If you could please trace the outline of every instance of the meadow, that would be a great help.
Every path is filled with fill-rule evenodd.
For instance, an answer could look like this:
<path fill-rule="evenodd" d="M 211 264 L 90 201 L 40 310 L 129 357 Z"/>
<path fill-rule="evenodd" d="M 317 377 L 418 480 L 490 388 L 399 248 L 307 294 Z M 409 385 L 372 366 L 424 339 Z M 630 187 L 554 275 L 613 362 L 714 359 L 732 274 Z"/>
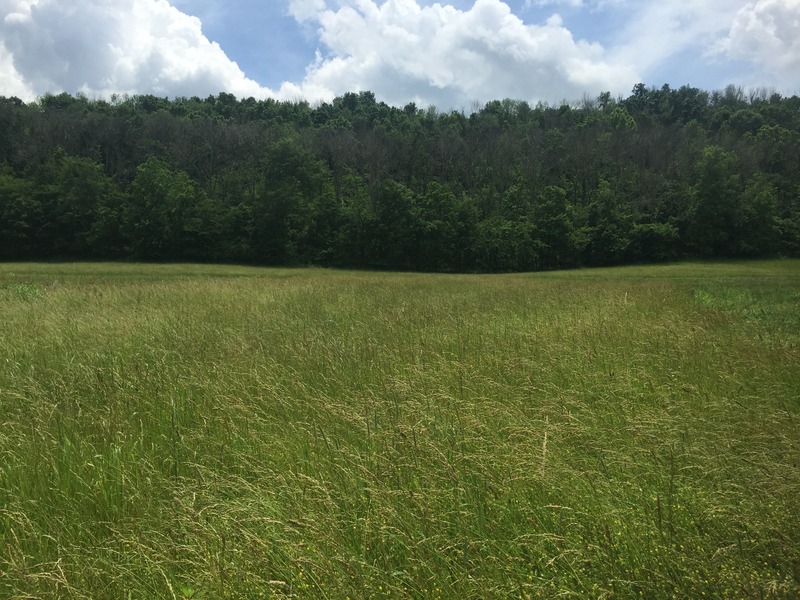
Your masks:
<path fill-rule="evenodd" d="M 0 263 L 0 598 L 476 598 L 791 598 L 800 596 L 800 260 L 694 263 L 512 275 L 443 275 L 185 265 Z"/>

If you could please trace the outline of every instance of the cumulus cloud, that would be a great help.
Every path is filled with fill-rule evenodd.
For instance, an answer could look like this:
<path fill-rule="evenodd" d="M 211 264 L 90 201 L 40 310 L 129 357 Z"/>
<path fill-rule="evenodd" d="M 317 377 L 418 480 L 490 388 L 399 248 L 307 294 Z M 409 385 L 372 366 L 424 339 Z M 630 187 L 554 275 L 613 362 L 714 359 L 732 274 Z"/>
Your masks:
<path fill-rule="evenodd" d="M 629 20 L 619 36 L 618 41 L 608 53 L 611 60 L 634 61 L 638 68 L 647 75 L 667 70 L 674 77 L 681 72 L 680 60 L 692 59 L 690 70 L 704 74 L 706 81 L 700 85 L 710 86 L 731 83 L 755 87 L 774 86 L 790 92 L 800 78 L 800 0 L 714 0 L 644 0 L 638 3 L 627 2 Z M 683 82 L 679 80 L 668 82 L 678 84 Z M 719 80 L 719 73 L 727 80 Z"/>
<path fill-rule="evenodd" d="M 719 41 L 714 50 L 718 53 L 724 53 L 733 58 L 746 61 L 765 71 L 795 83 L 800 81 L 800 0 L 759 0 L 747 4 L 738 11 L 731 25 L 729 33 Z"/>
<path fill-rule="evenodd" d="M 714 60 L 728 65 L 744 60 L 760 73 L 795 82 L 800 80 L 800 0 L 563 0 L 521 0 L 514 6 L 558 10 L 574 18 L 594 18 L 601 10 L 604 24 L 620 22 L 603 44 L 576 38 L 557 13 L 540 22 L 526 22 L 502 0 L 281 0 L 289 16 L 319 41 L 319 50 L 302 77 L 272 90 L 247 77 L 218 44 L 205 37 L 200 20 L 181 12 L 176 6 L 205 6 L 204 15 L 222 9 L 217 0 L 103 0 L 0 0 L 0 95 L 16 95 L 27 100 L 47 92 L 82 92 L 91 96 L 150 93 L 165 96 L 202 96 L 225 91 L 240 96 L 327 101 L 348 91 L 371 90 L 381 99 L 399 106 L 410 101 L 445 108 L 469 108 L 474 102 L 507 97 L 555 102 L 603 92 L 627 93 L 634 84 L 673 64 L 677 57 L 693 55 L 702 63 Z M 753 81 L 758 86 L 776 81 Z"/>
<path fill-rule="evenodd" d="M 468 107 L 473 101 L 507 97 L 520 99 L 556 101 L 579 98 L 585 92 L 629 90 L 638 79 L 638 73 L 631 63 L 613 63 L 607 60 L 604 48 L 598 44 L 575 39 L 556 14 L 542 24 L 525 24 L 502 0 L 476 0 L 471 8 L 463 11 L 446 4 L 421 5 L 417 0 L 338 0 L 336 8 L 329 8 L 323 0 L 291 0 L 290 11 L 297 19 L 316 23 L 327 53 L 309 67 L 304 81 L 298 88 L 304 92 L 326 90 L 336 94 L 354 90 L 371 90 L 387 102 L 398 104 L 410 101 L 444 107 Z"/>
<path fill-rule="evenodd" d="M 33 94 L 29 87 L 14 66 L 13 56 L 5 47 L 4 43 L 0 42 L 0 81 L 2 81 L 2 89 L 0 89 L 0 95 L 4 95 L 8 97 L 15 96 L 24 99 L 30 98 Z"/>
<path fill-rule="evenodd" d="M 12 77 L 18 92 L 22 81 L 24 88 L 20 95 L 29 98 L 47 92 L 66 91 L 108 96 L 113 93 L 149 93 L 174 96 L 214 94 L 224 90 L 243 96 L 267 96 L 273 93 L 246 77 L 239 67 L 227 57 L 219 45 L 208 40 L 203 34 L 199 20 L 179 11 L 164 0 L 0 0 L 1 14 L 5 15 L 0 24 L 0 35 L 6 50 L 5 58 L 0 58 L 0 74 Z"/>
<path fill-rule="evenodd" d="M 410 101 L 447 107 L 468 107 L 476 100 L 509 97 L 535 101 L 572 99 L 601 90 L 621 91 L 629 89 L 639 76 L 629 62 L 610 62 L 601 45 L 575 39 L 557 15 L 538 25 L 525 24 L 502 0 L 477 0 L 471 8 L 460 10 L 448 4 L 424 4 L 417 0 L 287 0 L 288 14 L 317 33 L 321 49 L 300 82 L 286 82 L 277 90 L 271 90 L 248 78 L 219 45 L 204 37 L 199 19 L 185 14 L 164 0 L 0 0 L 3 18 L 0 22 L 0 74 L 4 80 L 2 94 L 15 94 L 28 100 L 45 92 L 68 91 L 104 96 L 116 93 L 147 93 L 170 96 L 206 95 L 226 91 L 237 95 L 325 101 L 352 90 L 372 90 L 382 99 L 398 105 Z"/>
<path fill-rule="evenodd" d="M 524 5 L 526 8 L 537 7 L 546 7 L 550 6 L 557 7 L 565 7 L 574 9 L 579 8 L 590 8 L 594 10 L 604 9 L 610 7 L 619 7 L 625 4 L 628 0 L 525 0 Z"/>
<path fill-rule="evenodd" d="M 525 7 L 538 6 L 567 6 L 576 8 L 584 6 L 584 0 L 525 0 Z"/>
<path fill-rule="evenodd" d="M 648 0 L 634 4 L 628 3 L 629 18 L 618 34 L 618 42 L 610 53 L 612 60 L 631 60 L 645 73 L 656 70 L 679 55 L 689 50 L 694 51 L 697 60 L 702 60 L 709 52 L 719 38 L 729 28 L 742 0 L 716 0 L 712 3 L 705 0 Z"/>
<path fill-rule="evenodd" d="M 326 5 L 325 0 L 289 0 L 288 13 L 301 22 L 311 20 L 326 9 Z"/>

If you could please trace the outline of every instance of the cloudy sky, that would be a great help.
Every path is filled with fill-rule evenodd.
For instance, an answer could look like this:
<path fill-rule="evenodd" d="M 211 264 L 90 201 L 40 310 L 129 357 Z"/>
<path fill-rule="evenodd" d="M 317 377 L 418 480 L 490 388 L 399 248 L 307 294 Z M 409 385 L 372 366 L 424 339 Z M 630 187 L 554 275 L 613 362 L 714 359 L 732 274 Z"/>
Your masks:
<path fill-rule="evenodd" d="M 304 99 L 316 104 L 349 91 L 372 90 L 379 99 L 398 106 L 414 100 L 420 105 L 468 110 L 476 102 L 507 98 L 556 103 L 606 91 L 627 96 L 636 82 L 677 87 L 686 84 L 711 90 L 733 83 L 745 87 L 770 87 L 786 94 L 800 94 L 800 0 L 401 0 L 0 0 L 0 94 L 30 101 L 46 92 L 82 92 L 91 97 L 143 93 L 169 97 L 216 94 L 223 90 L 241 97 Z"/>

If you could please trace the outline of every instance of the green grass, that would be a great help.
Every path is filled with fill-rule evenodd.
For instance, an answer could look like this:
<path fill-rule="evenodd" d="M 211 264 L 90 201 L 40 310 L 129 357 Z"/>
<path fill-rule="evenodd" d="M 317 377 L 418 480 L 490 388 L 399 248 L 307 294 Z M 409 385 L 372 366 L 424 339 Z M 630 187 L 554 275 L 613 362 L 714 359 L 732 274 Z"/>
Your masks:
<path fill-rule="evenodd" d="M 182 265 L 4 264 L 0 272 L 0 598 L 114 598 L 791 598 L 800 595 L 800 260 L 741 263 L 687 264 L 520 275 L 467 276 L 398 274 Z"/>

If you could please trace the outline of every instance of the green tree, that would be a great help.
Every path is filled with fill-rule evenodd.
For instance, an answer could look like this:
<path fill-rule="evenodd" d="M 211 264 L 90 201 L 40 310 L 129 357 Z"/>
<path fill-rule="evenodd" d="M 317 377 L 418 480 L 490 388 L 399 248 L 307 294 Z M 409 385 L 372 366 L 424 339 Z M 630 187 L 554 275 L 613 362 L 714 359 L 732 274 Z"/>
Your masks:
<path fill-rule="evenodd" d="M 260 190 L 253 207 L 254 229 L 254 248 L 258 249 L 257 259 L 271 264 L 328 262 L 333 260 L 335 231 L 338 225 L 338 211 L 331 173 L 322 161 L 317 160 L 294 139 L 282 139 L 274 144 L 267 153 Z"/>
<path fill-rule="evenodd" d="M 113 214 L 118 206 L 117 198 L 118 190 L 111 180 L 105 175 L 101 166 L 89 158 L 69 156 L 59 148 L 52 159 L 44 166 L 38 192 L 47 198 L 48 214 L 52 240 L 52 253 L 57 256 L 84 257 L 100 257 L 108 255 L 115 243 L 112 237 L 115 233 L 107 228 L 119 215 Z"/>
<path fill-rule="evenodd" d="M 374 257 L 375 231 L 377 223 L 366 184 L 361 177 L 353 173 L 349 173 L 342 178 L 339 194 L 339 200 L 341 224 L 336 234 L 335 247 L 335 262 L 349 266 L 369 266 Z"/>
<path fill-rule="evenodd" d="M 527 219 L 519 220 L 510 220 L 500 215 L 495 215 L 478 223 L 474 243 L 477 266 L 480 271 L 497 271 L 506 272 L 538 270 L 543 265 L 541 259 L 542 253 L 549 258 L 551 249 L 545 246 L 537 237 L 537 229 Z"/>
<path fill-rule="evenodd" d="M 627 256 L 631 242 L 631 226 L 630 218 L 624 214 L 609 181 L 601 180 L 592 195 L 592 199 L 588 211 L 588 244 L 585 249 L 585 259 L 586 264 L 601 265 L 619 264 L 624 261 Z"/>
<path fill-rule="evenodd" d="M 556 186 L 547 186 L 541 191 L 534 205 L 533 214 L 533 222 L 536 228 L 538 243 L 540 248 L 541 266 L 545 269 L 553 269 L 574 266 L 577 262 L 577 250 L 575 242 L 575 230 L 574 223 L 571 217 L 566 192 L 563 188 Z"/>
<path fill-rule="evenodd" d="M 33 187 L 30 182 L 16 176 L 8 165 L 0 163 L 0 257 L 7 260 L 28 258 L 40 256 L 37 246 L 37 233 L 42 221 L 42 213 L 40 203 L 33 197 Z"/>
<path fill-rule="evenodd" d="M 736 238 L 736 253 L 747 256 L 755 256 L 771 254 L 777 250 L 776 219 L 777 191 L 769 176 L 760 174 L 751 180 L 741 194 L 737 217 L 738 227 Z"/>
<path fill-rule="evenodd" d="M 633 260 L 649 262 L 669 260 L 677 257 L 680 238 L 678 228 L 670 223 L 640 223 L 633 226 L 631 233 L 631 248 L 629 255 Z"/>
<path fill-rule="evenodd" d="M 422 261 L 420 250 L 421 228 L 416 209 L 417 200 L 414 192 L 404 185 L 393 180 L 388 180 L 381 186 L 375 202 L 376 232 L 375 257 L 379 265 L 391 268 L 417 268 Z"/>
<path fill-rule="evenodd" d="M 151 157 L 137 168 L 136 176 L 131 186 L 130 196 L 122 215 L 122 232 L 126 240 L 129 254 L 142 259 L 172 259 L 196 256 L 203 241 L 203 223 L 198 221 L 198 209 L 207 199 L 199 187 L 185 172 L 172 170 L 169 165 L 159 158 Z"/>
<path fill-rule="evenodd" d="M 738 158 L 734 153 L 725 151 L 720 146 L 709 146 L 703 151 L 696 169 L 694 189 L 694 202 L 689 231 L 690 240 L 697 252 L 702 256 L 732 256 L 737 254 L 737 243 L 735 237 L 738 227 L 738 210 L 740 187 L 740 180 L 738 172 Z"/>
<path fill-rule="evenodd" d="M 419 223 L 419 267 L 428 270 L 444 270 L 454 268 L 460 261 L 458 243 L 464 240 L 460 239 L 461 218 L 459 202 L 449 187 L 438 182 L 430 182 L 425 193 L 417 198 L 416 217 Z"/>
<path fill-rule="evenodd" d="M 608 122 L 613 129 L 627 131 L 634 131 L 638 128 L 636 122 L 624 107 L 618 106 L 612 110 L 608 116 Z"/>

